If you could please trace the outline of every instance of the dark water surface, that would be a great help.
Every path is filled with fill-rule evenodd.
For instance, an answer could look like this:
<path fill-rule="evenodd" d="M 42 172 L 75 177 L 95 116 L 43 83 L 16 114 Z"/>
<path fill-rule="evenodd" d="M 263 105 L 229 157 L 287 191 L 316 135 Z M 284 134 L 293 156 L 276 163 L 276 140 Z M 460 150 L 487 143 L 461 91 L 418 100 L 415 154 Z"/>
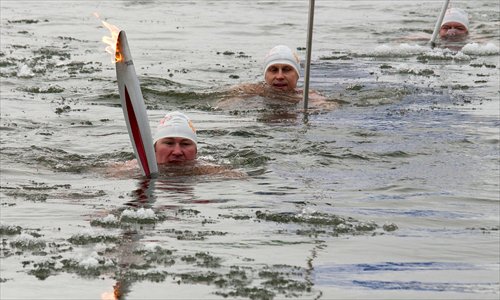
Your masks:
<path fill-rule="evenodd" d="M 499 295 L 500 213 L 499 108 L 499 1 L 452 1 L 453 5 L 467 9 L 471 18 L 471 36 L 462 49 L 434 48 L 404 37 L 431 32 L 442 1 L 316 1 L 316 11 L 311 86 L 339 105 L 338 109 L 307 114 L 293 107 L 243 105 L 223 110 L 217 104 L 230 86 L 262 80 L 262 57 L 275 44 L 287 44 L 304 57 L 308 1 L 1 1 L 0 86 L 0 180 L 1 214 L 0 299 L 205 299 L 242 298 L 259 299 L 497 299 Z M 200 159 L 227 166 L 246 175 L 240 179 L 222 175 L 186 176 L 161 175 L 154 179 L 141 178 L 138 170 L 109 177 L 109 165 L 133 159 L 118 96 L 115 70 L 100 38 L 108 34 L 93 13 L 126 31 L 153 129 L 167 110 L 185 110 L 198 128 Z"/>

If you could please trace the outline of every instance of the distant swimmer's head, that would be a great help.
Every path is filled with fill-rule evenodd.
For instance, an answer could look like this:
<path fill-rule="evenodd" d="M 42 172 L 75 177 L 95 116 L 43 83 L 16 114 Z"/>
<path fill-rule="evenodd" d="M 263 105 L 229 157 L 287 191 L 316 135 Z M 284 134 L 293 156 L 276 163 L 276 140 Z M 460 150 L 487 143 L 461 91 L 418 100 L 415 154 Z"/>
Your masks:
<path fill-rule="evenodd" d="M 177 111 L 168 113 L 161 119 L 157 128 L 153 141 L 156 155 L 157 164 L 171 164 L 182 163 L 186 161 L 190 161 L 196 159 L 197 151 L 197 139 L 196 130 L 191 120 L 183 113 Z"/>
<path fill-rule="evenodd" d="M 463 10 L 458 8 L 449 8 L 446 12 L 439 32 L 441 39 L 456 41 L 462 40 L 468 35 L 469 21 L 467 13 Z"/>
<path fill-rule="evenodd" d="M 264 60 L 264 74 L 266 83 L 273 88 L 280 91 L 291 91 L 295 90 L 300 74 L 300 61 L 297 54 L 288 47 L 283 45 L 278 45 L 270 50 Z"/>

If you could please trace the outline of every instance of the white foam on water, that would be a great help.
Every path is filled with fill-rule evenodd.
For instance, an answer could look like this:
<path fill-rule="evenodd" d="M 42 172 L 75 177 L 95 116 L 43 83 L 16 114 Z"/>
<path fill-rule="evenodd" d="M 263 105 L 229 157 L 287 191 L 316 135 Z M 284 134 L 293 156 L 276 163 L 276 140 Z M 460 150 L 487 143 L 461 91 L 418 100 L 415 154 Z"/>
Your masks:
<path fill-rule="evenodd" d="M 484 56 L 494 55 L 498 55 L 500 52 L 500 50 L 498 46 L 492 43 L 483 44 L 475 43 L 470 43 L 466 45 L 462 48 L 462 52 L 469 55 Z"/>
<path fill-rule="evenodd" d="M 448 49 L 438 48 L 431 49 L 427 48 L 427 51 L 426 51 L 420 54 L 424 55 L 429 58 L 436 59 L 443 59 L 450 56 L 454 56 L 456 53 Z"/>
<path fill-rule="evenodd" d="M 85 228 L 80 232 L 74 235 L 77 236 L 87 236 L 94 237 L 99 235 L 99 233 L 95 230 L 91 228 Z"/>
<path fill-rule="evenodd" d="M 102 230 L 101 229 L 97 230 L 92 228 L 86 228 L 77 233 L 72 236 L 75 237 L 96 237 L 111 236 L 115 236 L 117 232 L 118 231 L 114 231 L 115 234 L 113 234 L 113 232 L 109 230 L 108 231 Z"/>
<path fill-rule="evenodd" d="M 445 48 L 429 48 L 428 46 L 414 45 L 404 43 L 394 46 L 385 44 L 376 47 L 370 56 L 377 57 L 398 57 L 402 58 L 406 57 L 410 57 L 418 55 L 423 55 L 430 59 L 437 59 L 439 60 L 452 58 L 453 60 L 460 61 L 466 61 L 471 60 L 470 55 L 491 55 L 498 54 L 498 47 L 490 43 L 482 46 L 475 43 L 465 45 L 461 51 L 455 51 Z"/>
<path fill-rule="evenodd" d="M 89 256 L 80 261 L 79 264 L 82 267 L 86 269 L 95 268 L 96 268 L 99 266 L 99 262 L 95 257 L 91 256 Z"/>
<path fill-rule="evenodd" d="M 399 57 L 408 57 L 420 54 L 426 53 L 430 48 L 418 45 L 412 45 L 405 43 L 396 46 L 392 46 L 385 44 L 376 47 L 373 52 L 371 56 L 380 57 L 385 57 L 389 56 L 394 57 L 394 56 Z"/>
<path fill-rule="evenodd" d="M 152 243 L 146 243 L 144 246 L 144 250 L 152 252 L 154 252 L 159 245 L 160 244 L 156 243 L 150 242 Z"/>
<path fill-rule="evenodd" d="M 80 267 L 82 267 L 86 269 L 97 268 L 101 266 L 111 266 L 115 265 L 115 262 L 111 259 L 104 257 L 100 256 L 96 251 L 94 251 L 87 256 L 85 256 L 80 258 L 78 263 Z"/>
<path fill-rule="evenodd" d="M 15 242 L 26 244 L 39 242 L 40 240 L 37 238 L 29 234 L 25 233 L 21 233 L 20 235 L 15 237 L 13 240 Z"/>
<path fill-rule="evenodd" d="M 298 214 L 298 217 L 302 217 L 307 218 L 312 217 L 310 216 L 318 211 L 313 208 L 308 206 L 302 209 L 301 213 Z"/>
<path fill-rule="evenodd" d="M 472 59 L 469 55 L 466 54 L 461 51 L 460 51 L 453 56 L 454 60 L 459 61 L 468 61 Z"/>
<path fill-rule="evenodd" d="M 94 245 L 94 251 L 99 252 L 103 252 L 108 248 L 106 244 L 104 243 L 98 243 Z"/>
<path fill-rule="evenodd" d="M 108 214 L 108 215 L 100 220 L 103 223 L 114 223 L 118 222 L 118 218 L 117 220 L 116 216 L 112 215 L 113 214 Z"/>
<path fill-rule="evenodd" d="M 123 211 L 121 215 L 121 218 L 126 217 L 134 219 L 156 219 L 156 215 L 152 209 L 147 209 L 141 208 L 136 211 L 127 209 L 128 210 Z"/>
<path fill-rule="evenodd" d="M 20 66 L 17 73 L 17 77 L 24 78 L 31 78 L 35 75 L 30 68 L 30 67 L 25 64 L 24 64 Z"/>
<path fill-rule="evenodd" d="M 417 73 L 421 71 L 423 69 L 412 67 L 411 67 L 407 64 L 399 64 L 401 65 L 396 65 L 395 68 L 399 73 Z"/>

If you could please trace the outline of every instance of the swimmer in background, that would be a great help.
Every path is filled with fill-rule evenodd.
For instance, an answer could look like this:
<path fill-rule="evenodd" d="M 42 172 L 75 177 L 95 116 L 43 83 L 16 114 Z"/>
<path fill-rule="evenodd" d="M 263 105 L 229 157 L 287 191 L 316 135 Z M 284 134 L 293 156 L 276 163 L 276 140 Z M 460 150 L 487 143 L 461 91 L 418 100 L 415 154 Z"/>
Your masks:
<path fill-rule="evenodd" d="M 157 129 L 153 137 L 153 142 L 158 169 L 159 177 L 172 176 L 184 176 L 201 175 L 220 174 L 226 177 L 237 178 L 245 177 L 244 175 L 236 170 L 232 170 L 226 167 L 198 160 L 197 158 L 198 150 L 198 140 L 195 128 L 191 119 L 181 112 L 175 111 L 166 114 L 159 122 Z M 129 176 L 133 168 L 139 171 L 136 159 L 123 163 L 117 163 L 108 171 L 108 175 L 115 177 Z"/>
<path fill-rule="evenodd" d="M 459 8 L 449 8 L 446 12 L 442 23 L 440 28 L 439 35 L 442 40 L 451 41 L 463 41 L 468 37 L 469 21 L 467 13 L 463 10 Z"/>
<path fill-rule="evenodd" d="M 469 20 L 468 15 L 463 9 L 457 8 L 449 8 L 445 13 L 443 20 L 440 27 L 439 33 L 439 37 L 442 42 L 443 46 L 451 48 L 453 50 L 459 50 L 462 48 L 456 46 L 463 46 L 463 42 L 467 40 L 469 33 Z M 423 41 L 429 41 L 431 38 L 431 34 L 423 33 L 410 36 L 404 38 L 404 40 Z M 454 43 L 460 43 L 458 44 L 452 44 Z"/>
<path fill-rule="evenodd" d="M 273 104 L 297 104 L 302 101 L 303 94 L 303 90 L 296 87 L 300 76 L 300 61 L 298 55 L 288 47 L 283 45 L 278 45 L 271 49 L 264 59 L 264 82 L 245 84 L 237 86 L 230 91 L 228 97 L 218 103 L 218 107 L 225 108 L 239 102 L 243 99 L 255 96 L 263 97 L 270 100 L 274 100 Z M 336 106 L 336 104 L 327 102 L 325 97 L 314 91 L 309 91 L 309 100 L 312 107 L 317 106 Z"/>

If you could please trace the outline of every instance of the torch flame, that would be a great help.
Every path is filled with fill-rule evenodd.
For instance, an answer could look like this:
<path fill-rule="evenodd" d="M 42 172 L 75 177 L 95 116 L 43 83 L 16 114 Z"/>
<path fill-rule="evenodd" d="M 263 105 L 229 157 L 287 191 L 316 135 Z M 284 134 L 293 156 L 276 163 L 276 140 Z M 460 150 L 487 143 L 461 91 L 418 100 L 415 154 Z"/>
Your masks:
<path fill-rule="evenodd" d="M 118 36 L 120 32 L 120 29 L 116 26 L 109 23 L 105 21 L 101 20 L 102 24 L 110 31 L 111 36 L 104 36 L 103 35 L 102 40 L 108 46 L 104 49 L 112 55 L 112 62 L 114 63 L 119 62 L 123 60 L 122 54 L 118 51 L 117 53 L 117 48 L 116 48 Z M 93 14 L 99 19 L 99 15 L 96 13 Z"/>
<path fill-rule="evenodd" d="M 114 292 L 105 292 L 101 294 L 101 300 L 116 300 L 117 298 L 115 296 Z"/>
<path fill-rule="evenodd" d="M 113 292 L 103 292 L 101 295 L 101 300 L 115 300 L 122 299 L 122 295 L 123 296 L 121 288 L 122 288 L 122 285 L 120 281 L 118 281 L 113 287 Z"/>

